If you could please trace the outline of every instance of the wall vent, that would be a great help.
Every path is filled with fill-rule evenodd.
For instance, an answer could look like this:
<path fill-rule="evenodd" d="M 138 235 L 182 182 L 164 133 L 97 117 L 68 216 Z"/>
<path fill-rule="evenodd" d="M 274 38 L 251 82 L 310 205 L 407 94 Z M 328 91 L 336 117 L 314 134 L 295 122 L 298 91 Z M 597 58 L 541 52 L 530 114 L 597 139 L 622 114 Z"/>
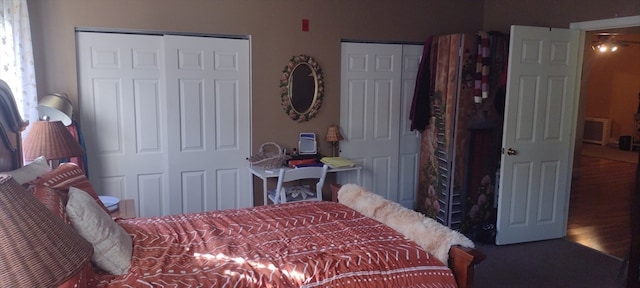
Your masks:
<path fill-rule="evenodd" d="M 610 135 L 611 120 L 602 118 L 585 117 L 584 126 L 583 138 L 583 142 L 598 144 L 605 146 L 607 145 L 607 142 Z"/>

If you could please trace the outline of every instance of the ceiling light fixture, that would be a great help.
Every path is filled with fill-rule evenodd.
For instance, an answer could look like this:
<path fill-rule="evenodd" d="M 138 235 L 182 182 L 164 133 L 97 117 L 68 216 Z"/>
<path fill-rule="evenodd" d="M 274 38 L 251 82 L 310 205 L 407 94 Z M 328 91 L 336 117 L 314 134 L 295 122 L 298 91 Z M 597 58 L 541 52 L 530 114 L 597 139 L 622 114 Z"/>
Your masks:
<path fill-rule="evenodd" d="M 629 35 L 620 35 L 616 33 L 604 32 L 593 36 L 592 47 L 593 50 L 602 53 L 616 52 L 622 48 L 627 47 L 632 45 L 636 45 L 640 44 L 640 41 L 634 41 Z M 619 39 L 624 36 L 627 39 Z"/>
<path fill-rule="evenodd" d="M 619 50 L 619 46 L 617 45 L 618 44 L 605 42 L 606 43 L 601 43 L 593 45 L 592 44 L 592 49 L 601 53 L 611 52 L 615 52 Z"/>

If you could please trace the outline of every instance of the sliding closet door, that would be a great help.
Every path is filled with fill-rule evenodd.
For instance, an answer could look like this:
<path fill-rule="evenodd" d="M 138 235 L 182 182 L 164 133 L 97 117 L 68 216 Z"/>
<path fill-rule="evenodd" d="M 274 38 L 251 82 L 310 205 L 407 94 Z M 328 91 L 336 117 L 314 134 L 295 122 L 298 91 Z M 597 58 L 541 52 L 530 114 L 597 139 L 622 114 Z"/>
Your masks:
<path fill-rule="evenodd" d="M 168 188 L 166 165 L 167 154 L 166 139 L 166 108 L 163 89 L 163 64 L 162 37 L 158 36 L 78 32 L 77 37 L 78 44 L 79 108 L 81 119 L 81 129 L 85 137 L 88 160 L 89 178 L 99 194 L 119 197 L 125 199 L 136 199 L 138 214 L 142 216 L 163 214 L 160 204 Z"/>
<path fill-rule="evenodd" d="M 249 54 L 247 40 L 173 36 L 83 32 L 77 32 L 79 95 L 82 129 L 86 138 L 90 180 L 100 194 L 135 199 L 139 216 L 150 216 L 252 206 L 252 195 L 246 157 L 250 152 Z"/>
<path fill-rule="evenodd" d="M 182 213 L 252 206 L 251 179 L 248 171 L 246 158 L 250 150 L 249 75 L 249 40 L 178 36 L 165 36 L 167 89 L 169 113 L 168 128 L 171 133 L 168 140 L 170 189 L 171 193 L 168 197 L 168 208 L 171 213 Z"/>
<path fill-rule="evenodd" d="M 421 134 L 416 131 L 412 131 L 411 127 L 410 114 L 418 72 L 423 50 L 423 45 L 405 45 L 403 47 L 403 60 L 401 82 L 402 80 L 402 90 L 399 134 L 400 132 L 399 151 L 399 169 L 398 198 L 397 202 L 408 208 L 415 208 L 416 204 L 416 192 L 418 188 L 418 175 L 420 159 Z"/>
<path fill-rule="evenodd" d="M 417 171 L 419 147 L 419 138 L 410 130 L 409 113 L 417 71 L 422 50 L 420 45 L 385 44 L 375 43 L 342 43 L 341 113 L 341 127 L 345 135 L 345 141 L 341 141 L 341 156 L 355 160 L 363 166 L 362 179 L 355 179 L 356 174 L 346 176 L 340 175 L 340 183 L 358 183 L 380 195 L 410 208 L 414 208 L 417 180 Z M 406 55 L 402 52 L 406 45 Z"/>
<path fill-rule="evenodd" d="M 341 127 L 345 133 L 346 141 L 341 142 L 341 156 L 355 160 L 364 167 L 362 175 L 363 179 L 358 179 L 363 186 L 388 199 L 396 201 L 398 193 L 397 189 L 398 181 L 399 125 L 401 86 L 402 45 L 382 45 L 362 43 L 342 43 L 342 66 Z"/>

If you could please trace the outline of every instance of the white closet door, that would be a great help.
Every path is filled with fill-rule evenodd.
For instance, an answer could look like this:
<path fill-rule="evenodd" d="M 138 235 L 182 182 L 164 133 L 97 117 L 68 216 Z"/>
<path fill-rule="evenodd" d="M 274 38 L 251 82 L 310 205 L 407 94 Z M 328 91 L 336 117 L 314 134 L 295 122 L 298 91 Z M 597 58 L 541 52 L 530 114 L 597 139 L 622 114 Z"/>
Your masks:
<path fill-rule="evenodd" d="M 196 37 L 78 32 L 79 97 L 82 127 L 87 143 L 90 179 L 100 194 L 135 199 L 139 216 L 152 216 L 220 209 L 248 207 L 252 205 L 251 179 L 245 158 L 250 154 L 250 115 L 249 40 Z"/>
<path fill-rule="evenodd" d="M 161 215 L 167 211 L 161 210 L 163 195 L 167 194 L 167 179 L 166 162 L 167 158 L 166 133 L 166 105 L 162 72 L 164 65 L 161 36 L 115 34 L 105 33 L 77 32 L 79 98 L 81 122 L 81 130 L 85 137 L 88 160 L 89 178 L 99 194 L 131 199 L 135 199 L 139 216 Z"/>
<path fill-rule="evenodd" d="M 408 208 L 415 208 L 420 146 L 420 136 L 411 131 L 409 117 L 414 88 L 422 51 L 422 45 L 413 45 L 370 43 L 342 43 L 341 114 L 341 127 L 345 134 L 345 141 L 341 142 L 341 156 L 355 160 L 363 166 L 362 179 L 357 179 L 357 173 L 339 173 L 338 178 L 339 183 L 357 183 L 386 198 L 395 201 Z"/>
<path fill-rule="evenodd" d="M 416 198 L 418 186 L 418 176 L 420 157 L 421 133 L 411 130 L 410 112 L 413 99 L 417 76 L 423 50 L 423 45 L 403 45 L 402 82 L 402 94 L 400 119 L 399 168 L 398 202 L 405 207 L 413 209 L 416 205 Z"/>
<path fill-rule="evenodd" d="M 250 153 L 250 120 L 249 44 L 249 40 L 178 36 L 165 36 L 167 93 L 169 110 L 168 119 L 168 128 L 170 135 L 168 144 L 169 154 L 170 193 L 167 197 L 166 209 L 172 213 L 182 213 L 252 206 L 251 179 L 246 158 Z"/>
<path fill-rule="evenodd" d="M 352 159 L 363 166 L 362 179 L 354 179 L 354 174 L 339 178 L 340 183 L 358 183 L 373 192 L 393 201 L 398 201 L 398 176 L 401 100 L 401 87 L 402 45 L 361 43 L 342 43 L 342 60 L 340 125 L 345 134 L 345 141 L 341 141 L 341 156 Z"/>

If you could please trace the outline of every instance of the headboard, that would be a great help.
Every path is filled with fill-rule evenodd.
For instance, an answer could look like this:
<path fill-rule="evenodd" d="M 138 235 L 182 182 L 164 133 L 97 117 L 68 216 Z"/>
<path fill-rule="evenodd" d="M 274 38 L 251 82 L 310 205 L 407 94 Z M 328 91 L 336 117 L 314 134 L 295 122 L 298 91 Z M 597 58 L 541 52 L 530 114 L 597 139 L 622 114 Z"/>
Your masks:
<path fill-rule="evenodd" d="M 16 169 L 22 166 L 23 162 L 22 153 L 22 136 L 21 134 L 28 124 L 28 121 L 23 121 L 18 110 L 14 97 L 7 83 L 0 79 L 0 171 L 8 171 Z"/>

